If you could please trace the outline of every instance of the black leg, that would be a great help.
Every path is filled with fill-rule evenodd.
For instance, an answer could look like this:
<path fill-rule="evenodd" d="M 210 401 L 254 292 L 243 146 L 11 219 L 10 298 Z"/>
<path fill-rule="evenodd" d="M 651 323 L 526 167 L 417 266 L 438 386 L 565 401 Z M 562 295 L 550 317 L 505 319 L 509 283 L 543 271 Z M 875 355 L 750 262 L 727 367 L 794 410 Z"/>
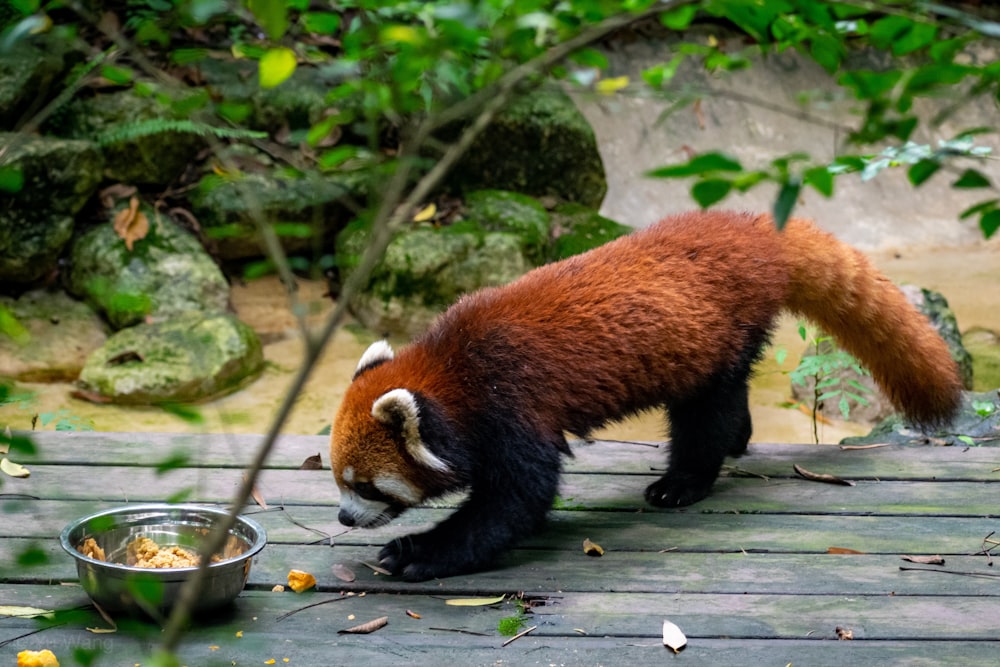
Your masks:
<path fill-rule="evenodd" d="M 549 444 L 516 442 L 490 442 L 491 451 L 506 453 L 508 460 L 494 460 L 486 464 L 482 473 L 476 475 L 469 498 L 455 513 L 429 531 L 397 539 L 385 546 L 378 555 L 382 566 L 409 581 L 418 581 L 478 571 L 490 567 L 506 549 L 542 525 L 557 493 L 561 462 L 558 450 Z"/>
<path fill-rule="evenodd" d="M 671 445 L 667 472 L 647 488 L 645 496 L 649 503 L 657 506 L 672 507 L 689 505 L 702 499 L 708 495 L 726 456 L 739 456 L 746 452 L 752 428 L 747 396 L 749 371 L 738 378 L 728 378 L 710 385 L 696 396 L 679 401 L 672 402 L 669 406 Z"/>

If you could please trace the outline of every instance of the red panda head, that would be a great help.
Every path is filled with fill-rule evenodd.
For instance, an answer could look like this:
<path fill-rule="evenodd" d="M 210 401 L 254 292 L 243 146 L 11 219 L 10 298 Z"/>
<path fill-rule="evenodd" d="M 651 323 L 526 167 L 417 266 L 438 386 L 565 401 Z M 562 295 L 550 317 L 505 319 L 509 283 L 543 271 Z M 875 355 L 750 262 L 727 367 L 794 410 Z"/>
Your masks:
<path fill-rule="evenodd" d="M 421 433 L 421 406 L 417 395 L 410 390 L 392 385 L 393 373 L 375 372 L 377 368 L 393 360 L 394 355 L 387 342 L 381 341 L 370 346 L 361 359 L 336 417 L 331 436 L 331 462 L 335 479 L 341 494 L 339 520 L 346 526 L 373 527 L 384 525 L 403 511 L 444 490 L 443 485 L 452 476 L 449 464 L 431 451 Z"/>

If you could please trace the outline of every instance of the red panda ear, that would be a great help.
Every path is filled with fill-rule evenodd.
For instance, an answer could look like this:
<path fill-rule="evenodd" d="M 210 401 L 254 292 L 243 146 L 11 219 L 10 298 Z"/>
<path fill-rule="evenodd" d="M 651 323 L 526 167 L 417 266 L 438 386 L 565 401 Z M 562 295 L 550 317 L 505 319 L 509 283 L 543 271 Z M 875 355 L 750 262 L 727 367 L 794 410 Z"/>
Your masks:
<path fill-rule="evenodd" d="M 383 339 L 371 344 L 363 354 L 356 367 L 352 380 L 355 379 L 365 371 L 391 360 L 394 358 L 394 353 L 388 342 Z"/>
<path fill-rule="evenodd" d="M 412 392 L 402 388 L 391 390 L 379 397 L 373 404 L 371 414 L 376 420 L 385 425 L 399 430 L 402 436 L 408 453 L 420 464 L 430 469 L 446 473 L 451 471 L 448 464 L 435 455 L 422 440 L 419 429 L 420 413 L 416 398 Z"/>

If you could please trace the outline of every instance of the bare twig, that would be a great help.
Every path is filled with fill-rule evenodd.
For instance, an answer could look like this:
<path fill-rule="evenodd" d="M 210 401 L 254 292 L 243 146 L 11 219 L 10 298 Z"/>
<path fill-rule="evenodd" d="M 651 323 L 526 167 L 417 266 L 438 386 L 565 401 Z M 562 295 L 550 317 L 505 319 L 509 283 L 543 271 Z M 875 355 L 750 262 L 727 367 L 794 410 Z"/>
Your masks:
<path fill-rule="evenodd" d="M 276 617 L 275 621 L 281 621 L 293 615 L 305 610 L 319 606 L 341 601 L 354 596 L 342 595 L 342 596 L 325 600 L 307 605 L 282 614 Z"/>
<path fill-rule="evenodd" d="M 535 625 L 530 627 L 511 637 L 502 643 L 502 647 L 505 647 L 513 642 L 535 630 L 539 626 Z"/>

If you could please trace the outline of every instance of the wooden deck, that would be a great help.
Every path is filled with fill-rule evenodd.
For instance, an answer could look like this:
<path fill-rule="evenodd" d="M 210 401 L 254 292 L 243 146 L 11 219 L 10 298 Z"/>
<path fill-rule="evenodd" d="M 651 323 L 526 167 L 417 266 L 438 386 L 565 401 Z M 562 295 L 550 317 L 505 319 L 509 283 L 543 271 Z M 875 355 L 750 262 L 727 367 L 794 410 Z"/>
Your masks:
<path fill-rule="evenodd" d="M 248 587 L 230 611 L 195 625 L 185 636 L 180 654 L 184 665 L 538 665 L 700 664 L 713 665 L 891 665 L 994 664 L 1000 654 L 1000 564 L 1000 549 L 983 539 L 1000 529 L 1000 448 L 896 447 L 847 451 L 832 446 L 758 445 L 717 483 L 714 495 L 691 509 L 664 512 L 643 505 L 641 492 L 664 462 L 663 444 L 577 443 L 549 527 L 511 553 L 495 571 L 418 584 L 400 582 L 366 568 L 384 540 L 438 520 L 448 508 L 422 508 L 377 531 L 345 531 L 336 521 L 337 492 L 331 478 L 325 437 L 287 437 L 280 442 L 258 487 L 269 508 L 246 508 L 268 531 L 269 543 L 253 566 Z M 225 503 L 234 491 L 259 437 L 48 432 L 36 435 L 37 456 L 14 456 L 31 469 L 30 479 L 4 478 L 0 490 L 0 604 L 79 610 L 49 628 L 32 619 L 0 617 L 0 664 L 9 665 L 19 650 L 50 648 L 65 666 L 74 665 L 74 648 L 96 654 L 93 665 L 144 665 L 160 636 L 153 623 L 122 623 L 115 634 L 93 634 L 85 628 L 106 626 L 75 582 L 75 566 L 58 545 L 57 534 L 71 518 L 128 502 L 159 501 L 180 495 L 202 503 Z M 506 646 L 497 622 L 518 612 L 518 595 L 528 604 L 525 626 L 536 629 Z M 318 589 L 303 594 L 271 592 L 294 567 L 317 576 Z M 690 639 L 686 650 L 674 657 L 660 640 L 663 619 L 676 623 Z M 793 465 L 855 481 L 855 486 L 838 486 L 797 478 Z M 508 595 L 504 603 L 473 607 L 448 606 L 445 598 Z M 388 625 L 369 635 L 339 635 L 336 631 L 387 615 Z M 942 555 L 945 566 L 909 564 L 900 555 Z M 177 455 L 188 457 L 184 466 L 159 475 L 155 464 Z M 585 537 L 604 546 L 604 557 L 587 557 L 580 546 Z M 46 555 L 40 565 L 15 564 L 33 546 Z M 345 565 L 357 575 L 350 584 L 333 576 L 332 565 Z M 304 459 L 320 452 L 324 470 L 299 470 Z M 851 631 L 852 641 L 837 641 L 837 627 Z M 851 555 L 828 553 L 832 547 L 864 552 Z"/>

